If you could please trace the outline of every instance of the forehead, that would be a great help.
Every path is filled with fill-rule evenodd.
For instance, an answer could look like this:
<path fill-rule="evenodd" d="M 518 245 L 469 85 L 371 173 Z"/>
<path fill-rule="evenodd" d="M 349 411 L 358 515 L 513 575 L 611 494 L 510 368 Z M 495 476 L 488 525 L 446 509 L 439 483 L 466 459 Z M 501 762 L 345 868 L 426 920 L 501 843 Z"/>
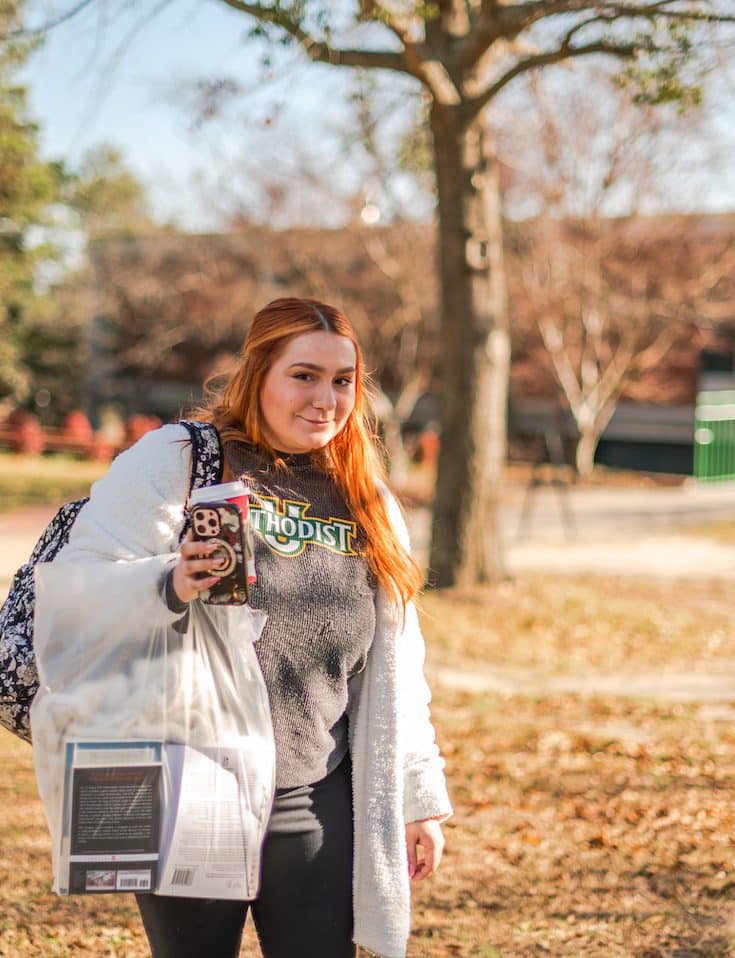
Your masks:
<path fill-rule="evenodd" d="M 356 363 L 356 348 L 349 338 L 330 331 L 315 331 L 299 335 L 288 341 L 277 358 L 276 364 L 282 368 L 298 363 L 304 363 L 328 368 L 341 369 L 354 367 Z"/>

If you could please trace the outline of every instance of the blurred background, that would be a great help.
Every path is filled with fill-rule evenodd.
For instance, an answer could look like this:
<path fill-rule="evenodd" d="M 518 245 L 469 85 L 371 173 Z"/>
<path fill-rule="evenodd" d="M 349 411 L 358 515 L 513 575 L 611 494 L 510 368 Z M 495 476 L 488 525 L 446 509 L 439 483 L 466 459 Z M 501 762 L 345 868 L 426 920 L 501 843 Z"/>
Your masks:
<path fill-rule="evenodd" d="M 405 459 L 433 453 L 440 416 L 443 330 L 440 321 L 435 184 L 425 121 L 426 97 L 410 76 L 311 64 L 291 45 L 273 43 L 223 3 L 91 4 L 42 33 L 65 10 L 41 2 L 9 5 L 8 22 L 28 31 L 7 47 L 1 65 L 5 117 L 0 378 L 2 443 L 11 444 L 12 423 L 35 421 L 47 429 L 92 430 L 115 447 L 139 433 L 129 417 L 147 415 L 168 421 L 200 398 L 203 380 L 232 366 L 253 310 L 282 293 L 327 297 L 342 305 L 361 335 L 379 392 L 377 407 L 397 470 L 405 470 Z M 735 382 L 733 358 L 735 249 L 732 66 L 724 49 L 688 92 L 651 105 L 619 81 L 619 72 L 597 59 L 526 73 L 499 95 L 485 117 L 499 160 L 512 354 L 508 403 L 510 454 L 521 459 L 548 456 L 544 438 L 553 432 L 562 442 L 556 454 L 587 475 L 594 465 L 687 476 L 719 469 L 711 458 L 714 429 L 696 422 L 696 407 L 726 402 Z"/>
<path fill-rule="evenodd" d="M 85 493 L 121 449 L 200 402 L 204 381 L 233 369 L 252 313 L 278 295 L 305 295 L 336 303 L 351 317 L 365 349 L 390 479 L 405 503 L 417 553 L 438 587 L 420 599 L 435 715 L 456 805 L 444 870 L 417 892 L 411 958 L 601 955 L 607 958 L 718 958 L 734 954 L 735 641 L 731 594 L 735 561 L 735 70 L 731 2 L 553 3 L 403 2 L 184 0 L 0 0 L 0 588 L 4 591 L 60 502 Z M 48 840 L 28 748 L 0 731 L 0 957 L 147 954 L 142 930 L 129 895 L 58 899 L 51 894 Z M 242 954 L 259 953 L 250 931 Z"/>

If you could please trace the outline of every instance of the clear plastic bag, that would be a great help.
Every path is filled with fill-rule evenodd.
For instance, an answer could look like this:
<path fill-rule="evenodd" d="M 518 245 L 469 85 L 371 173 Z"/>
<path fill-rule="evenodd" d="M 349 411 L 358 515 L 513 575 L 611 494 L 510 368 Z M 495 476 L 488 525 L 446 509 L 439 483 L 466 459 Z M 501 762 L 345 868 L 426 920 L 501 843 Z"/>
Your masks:
<path fill-rule="evenodd" d="M 265 615 L 246 606 L 210 606 L 195 600 L 177 624 L 160 596 L 161 557 L 124 562 L 78 561 L 37 566 L 35 644 L 41 686 L 30 711 L 37 779 L 52 838 L 54 887 L 59 893 L 101 891 L 150 891 L 191 897 L 251 899 L 257 895 L 261 846 L 271 808 L 275 777 L 275 753 L 267 693 L 253 645 L 262 630 Z"/>

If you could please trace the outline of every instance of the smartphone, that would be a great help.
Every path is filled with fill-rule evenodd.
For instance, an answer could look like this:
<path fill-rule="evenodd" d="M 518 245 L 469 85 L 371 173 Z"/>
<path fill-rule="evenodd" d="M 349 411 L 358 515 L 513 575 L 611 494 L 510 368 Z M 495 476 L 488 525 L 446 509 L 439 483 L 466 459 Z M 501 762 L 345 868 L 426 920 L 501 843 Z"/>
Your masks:
<path fill-rule="evenodd" d="M 191 509 L 191 524 L 193 540 L 214 541 L 218 546 L 212 555 L 217 561 L 217 566 L 204 576 L 215 575 L 221 576 L 219 582 L 199 594 L 202 601 L 212 604 L 246 604 L 249 596 L 248 587 L 247 556 L 245 537 L 241 512 L 236 504 L 224 501 L 198 503 Z"/>

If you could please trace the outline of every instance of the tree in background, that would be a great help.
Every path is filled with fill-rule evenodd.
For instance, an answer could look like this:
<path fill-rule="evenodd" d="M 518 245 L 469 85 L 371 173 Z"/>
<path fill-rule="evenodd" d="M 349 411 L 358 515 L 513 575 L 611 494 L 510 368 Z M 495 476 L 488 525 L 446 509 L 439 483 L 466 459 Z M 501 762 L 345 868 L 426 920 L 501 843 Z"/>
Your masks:
<path fill-rule="evenodd" d="M 87 151 L 76 169 L 61 168 L 61 181 L 60 199 L 63 204 L 77 219 L 77 224 L 89 242 L 113 234 L 117 236 L 157 232 L 163 228 L 152 218 L 148 205 L 145 188 L 127 166 L 120 150 L 106 143 Z"/>
<path fill-rule="evenodd" d="M 33 378 L 28 363 L 38 348 L 38 338 L 34 322 L 43 308 L 35 287 L 36 272 L 39 262 L 50 255 L 50 249 L 40 241 L 37 227 L 44 222 L 44 211 L 55 197 L 56 179 L 52 166 L 39 158 L 37 129 L 28 116 L 25 87 L 17 81 L 17 75 L 33 48 L 28 41 L 20 39 L 0 45 L 0 409 L 8 410 L 12 404 L 30 399 Z M 0 35 L 8 34 L 20 26 L 22 4 L 5 1 L 0 7 Z"/>
<path fill-rule="evenodd" d="M 551 82 L 533 81 L 521 123 L 501 133 L 504 155 L 517 158 L 518 166 L 509 173 L 508 196 L 539 215 L 516 234 L 509 265 L 525 293 L 526 304 L 546 348 L 557 383 L 577 428 L 576 469 L 584 476 L 592 471 L 596 448 L 623 392 L 657 367 L 675 345 L 690 338 L 706 321 L 714 290 L 732 268 L 735 247 L 727 230 L 718 238 L 706 237 L 695 221 L 680 220 L 676 232 L 643 214 L 665 204 L 665 192 L 675 188 L 677 162 L 680 174 L 697 175 L 681 167 L 679 158 L 695 146 L 701 152 L 705 144 L 704 114 L 635 103 L 628 92 L 611 83 L 608 75 L 586 70 L 583 85 L 570 75 Z"/>
<path fill-rule="evenodd" d="M 484 581 L 499 573 L 497 510 L 500 481 L 505 460 L 506 411 L 510 348 L 507 300 L 502 271 L 502 237 L 497 168 L 484 117 L 486 109 L 519 76 L 571 59 L 599 56 L 616 59 L 639 98 L 654 101 L 682 97 L 697 53 L 706 53 L 715 25 L 734 21 L 728 4 L 714 0 L 631 0 L 613 3 L 602 0 L 523 0 L 505 5 L 494 0 L 439 0 L 431 4 L 383 0 L 361 0 L 354 10 L 335 9 L 333 4 L 278 0 L 268 4 L 223 0 L 231 8 L 255 19 L 259 33 L 298 44 L 315 63 L 397 72 L 417 80 L 427 100 L 438 204 L 443 368 L 442 434 L 430 561 L 433 581 L 439 585 Z"/>
<path fill-rule="evenodd" d="M 74 346 L 70 359 L 74 373 L 70 380 L 76 396 L 72 399 L 69 386 L 54 372 L 48 390 L 54 397 L 54 409 L 65 411 L 71 401 L 74 408 L 83 405 L 97 425 L 97 409 L 90 404 L 90 394 L 107 371 L 98 354 L 98 329 L 95 324 L 103 307 L 100 279 L 95 273 L 92 252 L 97 245 L 113 238 L 124 240 L 133 237 L 149 237 L 172 233 L 172 227 L 158 223 L 150 212 L 145 188 L 128 167 L 121 152 L 113 146 L 101 144 L 85 152 L 76 168 L 60 164 L 60 199 L 57 211 L 69 235 L 74 237 L 80 254 L 74 268 L 69 263 L 54 292 L 54 320 L 57 327 L 63 329 Z"/>
<path fill-rule="evenodd" d="M 70 411 L 87 407 L 89 378 L 97 375 L 90 357 L 91 322 L 100 306 L 98 289 L 88 254 L 95 243 L 113 236 L 148 235 L 164 231 L 148 214 L 144 188 L 126 166 L 122 155 L 112 147 L 101 145 L 85 153 L 76 169 L 60 162 L 51 164 L 55 182 L 54 195 L 39 213 L 36 229 L 47 238 L 43 248 L 54 254 L 34 264 L 32 305 L 18 327 L 24 350 L 20 361 L 27 381 L 32 387 L 23 394 L 13 393 L 14 404 L 35 413 L 45 425 L 58 426 Z"/>
<path fill-rule="evenodd" d="M 558 383 L 577 429 L 575 465 L 582 476 L 591 474 L 597 446 L 625 388 L 658 365 L 677 341 L 691 334 L 692 318 L 684 311 L 682 275 L 672 270 L 671 254 L 685 252 L 679 236 L 672 245 L 649 224 L 637 233 L 619 222 L 613 227 L 598 220 L 567 220 L 562 223 L 543 222 L 528 230 L 519 256 L 521 280 Z"/>
<path fill-rule="evenodd" d="M 83 404 L 87 369 L 87 335 L 93 307 L 85 248 L 96 237 L 113 233 L 152 230 L 156 227 L 147 211 L 143 187 L 128 170 L 119 151 L 103 145 L 88 153 L 76 169 L 40 158 L 37 125 L 29 118 L 26 89 L 16 78 L 39 41 L 27 38 L 23 28 L 24 3 L 8 0 L 0 4 L 0 418 L 16 407 L 36 413 L 46 424 L 57 425 L 67 413 Z"/>

